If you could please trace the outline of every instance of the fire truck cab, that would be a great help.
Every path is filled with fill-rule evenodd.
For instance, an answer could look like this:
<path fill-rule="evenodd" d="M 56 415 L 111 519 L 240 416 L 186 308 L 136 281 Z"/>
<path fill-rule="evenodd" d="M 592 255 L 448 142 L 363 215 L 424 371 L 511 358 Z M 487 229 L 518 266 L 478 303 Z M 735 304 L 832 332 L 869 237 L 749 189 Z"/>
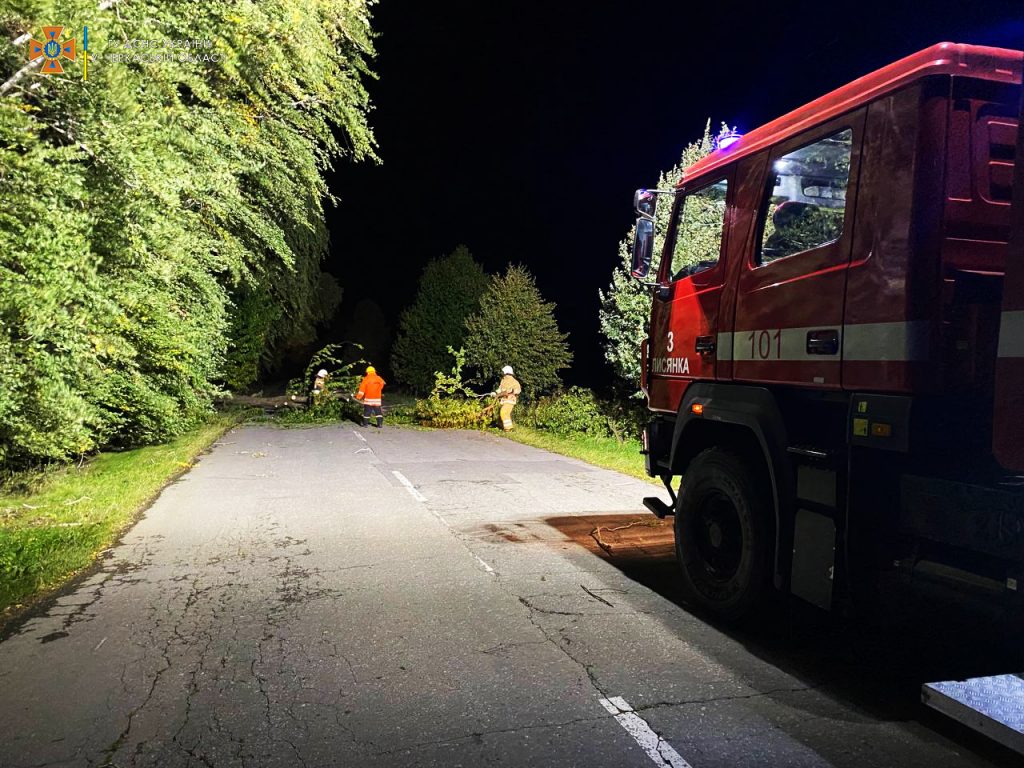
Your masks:
<path fill-rule="evenodd" d="M 648 337 L 642 347 L 642 382 L 652 417 L 642 436 L 648 472 L 664 481 L 672 500 L 644 499 L 659 517 L 673 515 L 682 582 L 691 601 L 727 619 L 741 619 L 773 588 L 828 610 L 875 584 L 881 572 L 970 599 L 983 595 L 1019 615 L 1024 578 L 1024 236 L 1014 160 L 1024 156 L 1018 133 L 1022 55 L 1019 51 L 946 43 L 928 48 L 838 89 L 721 147 L 687 170 L 675 190 L 637 191 L 633 275 L 644 279 L 651 270 L 657 201 L 671 206 L 660 262 L 650 276 L 653 295 Z"/>

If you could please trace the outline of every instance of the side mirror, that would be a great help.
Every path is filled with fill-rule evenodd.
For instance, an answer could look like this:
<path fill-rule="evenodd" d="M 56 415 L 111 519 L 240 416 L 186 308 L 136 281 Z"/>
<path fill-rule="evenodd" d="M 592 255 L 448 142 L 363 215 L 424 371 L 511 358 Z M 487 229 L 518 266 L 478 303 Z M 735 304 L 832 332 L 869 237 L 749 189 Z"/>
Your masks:
<path fill-rule="evenodd" d="M 653 218 L 655 213 L 657 201 L 657 192 L 645 189 L 637 189 L 634 195 L 634 209 L 639 216 Z"/>
<path fill-rule="evenodd" d="M 636 223 L 636 229 L 632 252 L 631 273 L 634 278 L 643 279 L 648 275 L 651 265 L 654 240 L 654 223 L 652 219 L 641 216 Z"/>

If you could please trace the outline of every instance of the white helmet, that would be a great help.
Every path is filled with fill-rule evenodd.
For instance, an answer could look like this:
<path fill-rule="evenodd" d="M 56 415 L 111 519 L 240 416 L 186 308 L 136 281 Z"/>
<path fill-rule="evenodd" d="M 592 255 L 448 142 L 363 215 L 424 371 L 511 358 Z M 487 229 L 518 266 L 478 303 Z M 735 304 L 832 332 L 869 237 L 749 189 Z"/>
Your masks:
<path fill-rule="evenodd" d="M 514 372 L 512 366 L 507 365 L 502 368 L 502 373 L 508 375 L 513 375 Z"/>
<path fill-rule="evenodd" d="M 329 374 L 328 373 L 325 369 L 320 369 L 317 374 L 317 377 L 325 377 Z"/>

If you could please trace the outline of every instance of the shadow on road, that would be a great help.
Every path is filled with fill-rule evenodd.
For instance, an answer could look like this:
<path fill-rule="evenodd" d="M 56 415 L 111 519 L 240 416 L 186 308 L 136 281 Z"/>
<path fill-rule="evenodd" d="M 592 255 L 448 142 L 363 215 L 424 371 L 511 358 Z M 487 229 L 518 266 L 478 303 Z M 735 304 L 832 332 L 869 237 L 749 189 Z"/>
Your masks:
<path fill-rule="evenodd" d="M 712 628 L 738 642 L 756 657 L 880 720 L 915 720 L 954 740 L 997 765 L 1020 765 L 1021 757 L 926 708 L 919 702 L 922 683 L 1024 671 L 1021 637 L 1011 637 L 1001 621 L 917 597 L 896 583 L 886 586 L 886 605 L 839 615 L 826 613 L 794 600 L 770 603 L 757 620 L 742 628 L 726 626 L 687 604 L 679 584 L 671 518 L 662 522 L 650 515 L 609 515 L 550 517 L 545 522 L 585 549 L 615 566 L 629 577 L 696 616 Z M 723 646 L 716 631 L 687 637 L 687 641 L 725 666 L 735 666 L 739 660 Z"/>

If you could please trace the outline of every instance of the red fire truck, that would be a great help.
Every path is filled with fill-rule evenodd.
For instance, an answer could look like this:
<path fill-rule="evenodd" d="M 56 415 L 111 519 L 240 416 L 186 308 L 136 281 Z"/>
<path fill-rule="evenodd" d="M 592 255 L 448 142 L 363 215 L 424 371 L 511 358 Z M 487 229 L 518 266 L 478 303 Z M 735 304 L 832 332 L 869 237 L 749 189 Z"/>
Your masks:
<path fill-rule="evenodd" d="M 633 275 L 649 277 L 658 200 L 672 205 L 659 267 L 651 276 L 653 297 L 648 336 L 642 347 L 642 383 L 652 417 L 643 435 L 647 472 L 663 481 L 672 500 L 644 499 L 658 517 L 672 515 L 683 586 L 693 602 L 729 620 L 745 616 L 773 588 L 829 610 L 872 586 L 885 574 L 974 600 L 982 594 L 1018 614 L 1024 588 L 1024 218 L 1024 142 L 1018 136 L 1022 55 L 1019 51 L 941 43 L 867 75 L 721 147 L 686 171 L 675 190 L 638 190 Z"/>

